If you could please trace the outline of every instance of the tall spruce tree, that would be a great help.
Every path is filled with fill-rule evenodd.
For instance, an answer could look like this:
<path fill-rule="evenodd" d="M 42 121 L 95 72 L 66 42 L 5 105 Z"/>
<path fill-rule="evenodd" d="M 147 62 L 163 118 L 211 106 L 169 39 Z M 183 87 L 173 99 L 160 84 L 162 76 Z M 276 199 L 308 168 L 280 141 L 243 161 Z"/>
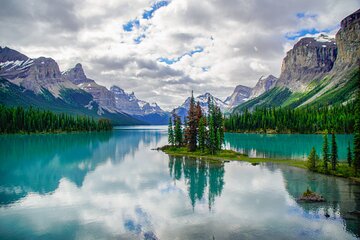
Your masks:
<path fill-rule="evenodd" d="M 174 134 L 173 124 L 172 123 L 172 119 L 170 116 L 169 120 L 168 129 L 168 142 L 172 147 L 175 143 Z"/>
<path fill-rule="evenodd" d="M 315 171 L 317 166 L 316 167 L 319 158 L 316 152 L 315 147 L 312 147 L 311 151 L 308 157 L 307 166 L 309 170 L 314 171 Z"/>
<path fill-rule="evenodd" d="M 332 131 L 332 138 L 331 155 L 331 160 L 332 170 L 335 171 L 336 171 L 336 168 L 338 160 L 338 151 L 337 147 L 336 138 L 334 131 Z"/>
<path fill-rule="evenodd" d="M 214 111 L 216 122 L 216 131 L 218 132 L 217 134 L 218 150 L 220 151 L 222 147 L 222 143 L 224 142 L 224 128 L 223 117 L 221 111 L 219 107 L 215 107 L 215 113 Z"/>
<path fill-rule="evenodd" d="M 351 150 L 350 141 L 348 142 L 347 153 L 347 158 L 348 166 L 351 167 L 352 163 L 353 159 L 352 161 L 352 154 Z"/>
<path fill-rule="evenodd" d="M 174 139 L 175 145 L 179 147 L 182 146 L 183 142 L 183 133 L 181 123 L 181 119 L 178 115 L 174 115 Z"/>
<path fill-rule="evenodd" d="M 200 120 L 203 116 L 203 114 L 200 104 L 199 100 L 196 104 L 196 120 L 199 125 Z"/>
<path fill-rule="evenodd" d="M 197 140 L 198 122 L 197 109 L 195 104 L 195 100 L 192 91 L 192 94 L 190 100 L 190 104 L 187 117 L 187 125 L 185 131 L 185 135 L 187 146 L 189 151 L 195 151 L 197 146 Z"/>
<path fill-rule="evenodd" d="M 216 153 L 217 144 L 216 139 L 216 131 L 214 125 L 214 119 L 212 115 L 210 115 L 209 118 L 209 135 L 207 147 L 210 153 L 213 155 Z"/>
<path fill-rule="evenodd" d="M 328 144 L 328 136 L 327 131 L 326 131 L 323 137 L 323 166 L 326 173 L 328 170 L 329 155 Z"/>
<path fill-rule="evenodd" d="M 206 122 L 205 117 L 201 117 L 199 121 L 198 136 L 198 145 L 201 152 L 204 152 L 205 150 L 206 130 Z"/>

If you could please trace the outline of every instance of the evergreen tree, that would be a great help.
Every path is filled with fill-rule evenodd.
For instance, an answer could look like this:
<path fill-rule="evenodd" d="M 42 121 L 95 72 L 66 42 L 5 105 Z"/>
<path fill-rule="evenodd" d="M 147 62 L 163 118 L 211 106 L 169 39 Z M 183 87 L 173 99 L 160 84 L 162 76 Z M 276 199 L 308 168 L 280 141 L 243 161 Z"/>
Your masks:
<path fill-rule="evenodd" d="M 183 142 L 183 134 L 182 130 L 181 121 L 180 117 L 178 115 L 174 115 L 174 135 L 175 145 L 179 147 L 182 146 Z"/>
<path fill-rule="evenodd" d="M 190 104 L 187 117 L 187 125 L 185 131 L 185 135 L 186 141 L 189 151 L 194 151 L 196 150 L 197 142 L 198 121 L 197 110 L 195 103 L 195 100 L 193 94 L 193 92 L 190 99 Z"/>
<path fill-rule="evenodd" d="M 347 155 L 347 161 L 350 168 L 352 164 L 353 159 L 352 161 L 352 154 L 351 149 L 350 142 L 348 142 Z"/>
<path fill-rule="evenodd" d="M 309 170 L 314 171 L 315 171 L 317 166 L 316 167 L 319 158 L 316 152 L 315 147 L 312 147 L 311 151 L 308 157 L 307 166 Z"/>
<path fill-rule="evenodd" d="M 328 140 L 327 135 L 328 135 L 326 131 L 323 138 L 323 166 L 326 173 L 328 170 L 329 155 L 328 146 Z"/>
<path fill-rule="evenodd" d="M 168 131 L 168 143 L 172 146 L 173 146 L 175 142 L 174 135 L 174 131 L 172 123 L 172 119 L 170 116 L 169 120 Z"/>
<path fill-rule="evenodd" d="M 201 152 L 204 152 L 206 145 L 205 147 L 206 133 L 206 122 L 205 117 L 201 117 L 199 122 L 198 137 L 198 145 Z"/>
<path fill-rule="evenodd" d="M 331 160 L 332 170 L 335 171 L 336 169 L 337 164 L 338 160 L 338 152 L 337 148 L 336 137 L 334 131 L 332 133 L 332 138 L 331 155 Z"/>
<path fill-rule="evenodd" d="M 210 115 L 209 118 L 209 135 L 207 147 L 210 153 L 213 155 L 216 153 L 217 144 L 216 141 L 216 131 L 214 127 L 214 119 L 212 115 Z"/>
<path fill-rule="evenodd" d="M 217 134 L 217 145 L 218 150 L 221 150 L 222 146 L 222 144 L 224 141 L 224 126 L 223 119 L 221 111 L 219 107 L 215 107 L 214 112 L 215 117 L 216 121 L 216 122 L 215 126 Z"/>
<path fill-rule="evenodd" d="M 200 120 L 203 116 L 203 114 L 200 104 L 199 100 L 196 105 L 196 120 L 199 125 Z"/>

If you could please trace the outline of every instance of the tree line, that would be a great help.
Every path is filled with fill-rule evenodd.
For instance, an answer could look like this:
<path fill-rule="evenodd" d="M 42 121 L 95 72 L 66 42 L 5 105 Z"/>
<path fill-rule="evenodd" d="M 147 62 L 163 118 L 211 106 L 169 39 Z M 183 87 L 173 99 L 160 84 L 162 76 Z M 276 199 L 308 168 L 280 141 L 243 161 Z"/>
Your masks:
<path fill-rule="evenodd" d="M 57 132 L 88 131 L 107 131 L 112 129 L 112 123 L 107 119 L 103 119 L 95 120 L 87 116 L 74 116 L 64 113 L 56 114 L 50 111 L 46 110 L 35 109 L 31 107 L 27 109 L 20 106 L 16 107 L 7 107 L 0 104 L 0 133 L 29 133 L 50 132 L 48 133 Z"/>
<path fill-rule="evenodd" d="M 355 177 L 360 175 L 360 90 L 358 90 L 354 102 L 348 107 L 353 109 L 352 115 L 354 119 L 353 123 L 354 143 L 354 148 L 352 153 L 350 142 L 348 143 L 347 152 L 347 164 L 338 164 L 338 150 L 336 141 L 336 137 L 334 131 L 332 131 L 331 144 L 331 148 L 329 151 L 328 135 L 326 130 L 323 139 L 322 158 L 322 162 L 316 152 L 315 148 L 313 147 L 308 157 L 308 169 L 312 171 L 321 172 L 328 174 L 347 176 L 353 176 Z"/>
<path fill-rule="evenodd" d="M 173 147 L 177 147 L 177 148 L 186 146 L 190 152 L 198 150 L 202 152 L 207 152 L 213 155 L 217 153 L 221 150 L 224 137 L 223 117 L 219 107 L 215 105 L 210 97 L 208 99 L 208 115 L 203 113 L 199 102 L 195 103 L 193 93 L 190 100 L 190 104 L 186 119 L 184 124 L 185 128 L 183 130 L 181 119 L 178 115 L 174 114 L 169 120 L 168 133 L 168 143 Z"/>
<path fill-rule="evenodd" d="M 288 107 L 284 108 L 257 108 L 253 111 L 245 110 L 238 114 L 233 114 L 226 118 L 224 123 L 226 131 L 241 132 L 269 132 L 269 130 L 278 133 L 312 133 L 325 132 L 326 129 L 331 129 L 337 133 L 353 133 L 354 131 L 355 115 L 354 114 L 355 108 L 353 103 L 349 103 L 345 105 L 339 105 L 328 107 L 307 106 L 300 108 L 292 109 Z"/>

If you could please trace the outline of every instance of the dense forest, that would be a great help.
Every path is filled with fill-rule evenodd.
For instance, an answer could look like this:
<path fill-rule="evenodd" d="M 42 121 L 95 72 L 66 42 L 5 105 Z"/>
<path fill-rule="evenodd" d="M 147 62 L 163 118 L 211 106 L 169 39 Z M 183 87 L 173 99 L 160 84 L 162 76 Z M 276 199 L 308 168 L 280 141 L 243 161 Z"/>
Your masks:
<path fill-rule="evenodd" d="M 56 114 L 49 111 L 31 108 L 25 109 L 22 107 L 7 107 L 0 105 L 0 133 L 26 133 L 61 132 L 84 131 L 105 131 L 113 129 L 111 123 L 108 119 L 100 119 L 96 121 L 92 118 L 85 116 L 74 116 L 62 113 L 60 114 Z"/>
<path fill-rule="evenodd" d="M 340 105 L 328 107 L 306 107 L 293 109 L 289 108 L 258 108 L 251 112 L 246 110 L 239 114 L 234 114 L 225 119 L 224 124 L 226 131 L 243 132 L 264 132 L 287 133 L 315 133 L 324 132 L 325 130 L 334 131 L 337 133 L 353 133 L 354 129 L 355 117 L 354 113 L 356 104 L 350 103 L 346 105 Z"/>

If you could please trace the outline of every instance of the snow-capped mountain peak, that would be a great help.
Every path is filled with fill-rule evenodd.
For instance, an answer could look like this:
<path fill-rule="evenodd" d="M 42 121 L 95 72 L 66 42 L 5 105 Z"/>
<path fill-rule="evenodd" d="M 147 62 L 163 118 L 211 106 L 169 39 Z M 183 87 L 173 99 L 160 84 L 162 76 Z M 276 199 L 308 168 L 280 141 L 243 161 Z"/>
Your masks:
<path fill-rule="evenodd" d="M 144 115 L 154 113 L 162 114 L 165 113 L 156 103 L 149 104 L 148 102 L 141 100 L 140 100 L 136 97 L 134 91 L 129 94 L 124 91 L 124 90 L 117 86 L 111 86 L 110 91 L 114 93 L 115 97 L 115 104 L 116 108 L 123 112 L 127 113 L 131 115 Z"/>
<path fill-rule="evenodd" d="M 329 36 L 324 34 L 320 34 L 319 36 L 315 37 L 315 40 L 318 42 L 333 42 L 335 39 Z"/>
<path fill-rule="evenodd" d="M 208 92 L 205 93 L 201 95 L 198 95 L 195 99 L 195 103 L 199 102 L 201 108 L 204 113 L 207 114 L 208 112 L 208 100 L 209 98 L 213 101 L 214 105 L 219 107 L 222 112 L 223 112 L 227 111 L 228 107 L 228 105 L 218 98 L 213 96 L 213 95 Z M 186 118 L 188 110 L 189 111 L 191 98 L 189 96 L 180 107 L 175 108 L 172 112 L 178 115 L 181 117 L 182 121 Z"/>

